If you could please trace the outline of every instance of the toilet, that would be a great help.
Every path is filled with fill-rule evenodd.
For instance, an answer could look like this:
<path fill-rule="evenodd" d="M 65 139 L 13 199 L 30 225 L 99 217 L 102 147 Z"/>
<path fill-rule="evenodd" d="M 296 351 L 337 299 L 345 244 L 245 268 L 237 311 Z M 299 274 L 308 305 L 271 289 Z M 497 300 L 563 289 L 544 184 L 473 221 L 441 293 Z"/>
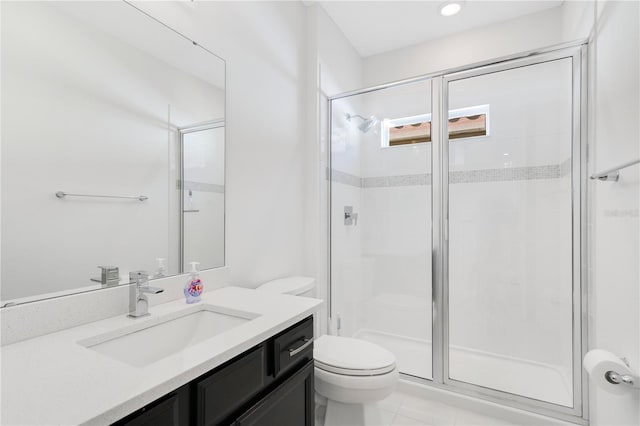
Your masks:
<path fill-rule="evenodd" d="M 387 350 L 377 345 L 360 339 L 338 336 L 324 335 L 314 340 L 315 392 L 327 400 L 325 426 L 379 424 L 379 413 L 372 403 L 384 399 L 392 393 L 398 380 L 398 373 L 395 356 Z M 313 297 L 315 286 L 314 278 L 294 276 L 271 281 L 259 286 L 257 290 L 308 297 Z"/>

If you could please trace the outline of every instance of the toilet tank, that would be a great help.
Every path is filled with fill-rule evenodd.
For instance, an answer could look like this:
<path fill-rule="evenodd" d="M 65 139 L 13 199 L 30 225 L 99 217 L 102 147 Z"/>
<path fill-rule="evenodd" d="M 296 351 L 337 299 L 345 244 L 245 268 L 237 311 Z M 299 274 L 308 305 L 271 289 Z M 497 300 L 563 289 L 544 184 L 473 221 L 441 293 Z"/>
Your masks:
<path fill-rule="evenodd" d="M 308 297 L 314 297 L 315 291 L 315 279 L 310 277 L 295 276 L 273 280 L 265 283 L 256 288 L 257 290 L 283 294 L 287 294 Z"/>

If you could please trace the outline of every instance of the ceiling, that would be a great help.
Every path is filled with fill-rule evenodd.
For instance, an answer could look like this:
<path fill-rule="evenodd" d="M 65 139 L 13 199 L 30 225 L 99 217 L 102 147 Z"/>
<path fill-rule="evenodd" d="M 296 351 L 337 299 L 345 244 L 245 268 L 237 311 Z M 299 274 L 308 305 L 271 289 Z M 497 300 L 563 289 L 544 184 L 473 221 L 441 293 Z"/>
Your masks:
<path fill-rule="evenodd" d="M 519 0 L 503 1 L 467 0 L 464 4 L 461 12 L 451 17 L 440 16 L 439 9 L 444 1 L 325 1 L 318 2 L 338 26 L 361 56 L 365 57 L 413 45 L 452 34 L 538 12 L 561 5 L 563 1 L 541 0 Z"/>

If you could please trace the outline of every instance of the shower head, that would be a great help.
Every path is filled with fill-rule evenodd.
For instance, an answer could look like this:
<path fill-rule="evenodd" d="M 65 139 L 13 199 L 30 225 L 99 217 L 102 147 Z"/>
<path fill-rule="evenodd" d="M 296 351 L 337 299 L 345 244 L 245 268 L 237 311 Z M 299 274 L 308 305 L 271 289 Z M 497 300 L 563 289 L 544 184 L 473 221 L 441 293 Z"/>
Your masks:
<path fill-rule="evenodd" d="M 374 116 L 371 116 L 370 118 L 366 120 L 361 124 L 357 127 L 364 133 L 367 132 L 378 123 L 378 119 Z"/>
<path fill-rule="evenodd" d="M 367 132 L 378 123 L 379 120 L 374 116 L 373 115 L 368 118 L 366 118 L 360 115 L 356 114 L 346 114 L 347 121 L 351 122 L 351 119 L 355 117 L 359 118 L 364 121 L 358 126 L 359 130 L 365 133 Z"/>

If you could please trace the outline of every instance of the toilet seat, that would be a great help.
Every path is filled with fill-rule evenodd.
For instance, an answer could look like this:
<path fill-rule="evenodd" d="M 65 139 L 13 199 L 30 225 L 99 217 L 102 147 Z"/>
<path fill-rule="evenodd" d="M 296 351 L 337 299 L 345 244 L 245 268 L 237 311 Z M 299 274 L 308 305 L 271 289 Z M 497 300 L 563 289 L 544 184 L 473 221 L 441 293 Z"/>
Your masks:
<path fill-rule="evenodd" d="M 342 368 L 325 364 L 316 360 L 314 363 L 315 367 L 328 372 L 348 376 L 372 376 L 383 375 L 388 373 L 394 370 L 395 366 L 393 365 L 386 367 L 378 369 L 361 369 L 357 370 L 349 369 Z"/>
<path fill-rule="evenodd" d="M 384 348 L 366 341 L 346 337 L 325 335 L 315 340 L 314 345 L 314 358 L 316 368 L 332 373 L 347 376 L 375 376 L 387 374 L 395 370 L 395 356 Z"/>

